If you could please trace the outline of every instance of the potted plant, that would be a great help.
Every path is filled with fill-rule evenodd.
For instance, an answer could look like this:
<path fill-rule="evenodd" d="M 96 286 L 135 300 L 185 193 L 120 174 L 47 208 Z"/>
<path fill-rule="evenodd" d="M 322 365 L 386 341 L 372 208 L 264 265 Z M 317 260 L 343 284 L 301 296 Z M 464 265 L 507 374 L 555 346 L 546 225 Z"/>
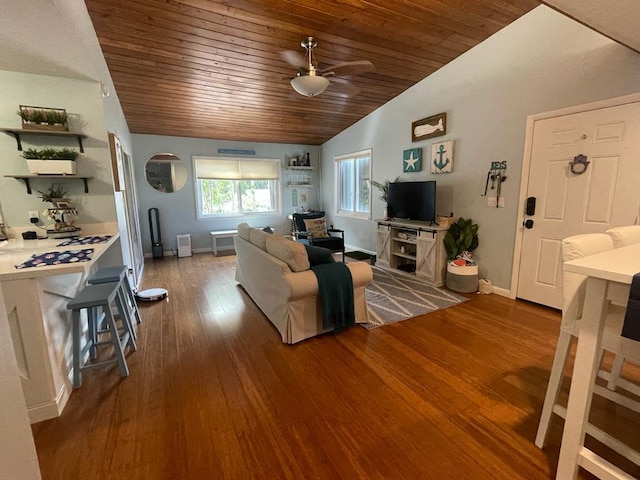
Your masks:
<path fill-rule="evenodd" d="M 68 131 L 68 116 L 65 109 L 24 106 L 21 105 L 17 113 L 22 118 L 22 128 L 32 130 L 43 130 Z"/>
<path fill-rule="evenodd" d="M 478 267 L 476 263 L 472 258 L 471 252 L 477 248 L 479 243 L 477 232 L 478 230 L 478 225 L 473 223 L 471 219 L 465 219 L 461 217 L 450 226 L 444 238 L 444 243 L 448 258 L 446 282 L 447 288 L 456 291 L 466 293 L 476 292 L 478 288 Z"/>
<path fill-rule="evenodd" d="M 39 198 L 44 202 L 57 203 L 55 202 L 66 200 L 65 196 L 68 192 L 63 188 L 62 184 L 57 184 L 53 183 L 46 191 L 42 191 L 38 190 L 39 195 L 40 194 Z"/>
<path fill-rule="evenodd" d="M 387 209 L 388 201 L 389 179 L 382 183 L 376 181 L 372 180 L 369 182 L 380 191 L 382 195 L 378 198 L 385 203 L 383 218 L 386 219 L 388 218 L 388 213 Z M 397 177 L 395 181 L 398 181 L 399 177 Z"/>
<path fill-rule="evenodd" d="M 31 148 L 23 151 L 23 156 L 26 160 L 30 173 L 35 174 L 76 174 L 76 166 L 75 161 L 79 154 L 75 150 L 68 148 L 58 149 L 50 148 L 46 148 L 39 150 Z"/>

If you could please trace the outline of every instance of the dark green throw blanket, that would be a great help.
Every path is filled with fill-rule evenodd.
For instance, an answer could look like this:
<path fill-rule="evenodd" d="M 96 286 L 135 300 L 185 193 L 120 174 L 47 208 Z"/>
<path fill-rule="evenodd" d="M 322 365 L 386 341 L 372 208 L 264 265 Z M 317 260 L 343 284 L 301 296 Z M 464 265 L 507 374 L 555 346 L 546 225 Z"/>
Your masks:
<path fill-rule="evenodd" d="M 335 334 L 350 326 L 355 325 L 355 317 L 353 283 L 351 273 L 346 264 L 340 262 L 332 263 L 323 264 L 311 267 L 318 280 L 320 298 L 322 303 L 323 317 L 323 328 L 328 328 L 333 327 Z"/>

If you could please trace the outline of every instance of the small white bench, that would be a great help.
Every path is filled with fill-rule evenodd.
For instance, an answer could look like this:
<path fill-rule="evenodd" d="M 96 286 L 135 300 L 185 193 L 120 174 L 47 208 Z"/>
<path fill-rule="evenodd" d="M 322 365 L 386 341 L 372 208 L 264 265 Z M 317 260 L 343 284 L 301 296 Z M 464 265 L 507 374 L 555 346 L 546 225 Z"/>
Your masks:
<path fill-rule="evenodd" d="M 230 238 L 237 234 L 237 230 L 221 230 L 219 231 L 212 231 L 210 232 L 212 243 L 212 247 L 213 253 L 217 256 L 219 251 L 228 250 L 234 250 L 234 245 L 222 246 L 218 246 L 218 240 L 222 238 Z"/>

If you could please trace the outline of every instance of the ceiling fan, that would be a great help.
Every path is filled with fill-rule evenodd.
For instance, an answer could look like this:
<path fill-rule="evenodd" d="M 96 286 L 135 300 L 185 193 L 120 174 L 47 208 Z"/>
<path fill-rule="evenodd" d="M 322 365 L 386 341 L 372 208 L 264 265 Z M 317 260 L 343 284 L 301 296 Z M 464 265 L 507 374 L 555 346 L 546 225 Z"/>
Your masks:
<path fill-rule="evenodd" d="M 294 78 L 290 80 L 291 85 L 295 91 L 301 95 L 309 97 L 316 96 L 324 92 L 331 82 L 337 82 L 345 85 L 347 93 L 355 94 L 358 90 L 355 86 L 349 85 L 348 81 L 337 77 L 343 75 L 356 75 L 366 73 L 375 70 L 374 64 L 367 60 L 360 60 L 340 63 L 323 68 L 319 68 L 317 63 L 313 54 L 313 49 L 317 46 L 317 42 L 313 37 L 309 36 L 302 40 L 301 45 L 306 51 L 306 56 L 303 58 L 298 52 L 290 51 L 286 51 L 282 53 L 285 60 L 299 70 Z"/>

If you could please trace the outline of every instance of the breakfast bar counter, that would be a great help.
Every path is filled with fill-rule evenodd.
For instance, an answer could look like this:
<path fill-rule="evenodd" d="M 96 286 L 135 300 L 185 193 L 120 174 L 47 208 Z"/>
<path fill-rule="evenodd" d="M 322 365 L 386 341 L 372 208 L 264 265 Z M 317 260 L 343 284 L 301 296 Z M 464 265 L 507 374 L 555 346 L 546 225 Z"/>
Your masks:
<path fill-rule="evenodd" d="M 99 235 L 101 243 L 61 245 L 66 239 L 20 240 L 11 240 L 0 242 L 0 282 L 28 412 L 32 423 L 59 416 L 67 401 L 71 392 L 70 378 L 72 361 L 70 313 L 65 306 L 84 286 L 88 277 L 94 273 L 98 267 L 121 263 L 119 233 Z M 16 268 L 16 266 L 32 260 L 33 256 L 43 256 L 48 262 L 58 254 L 63 263 Z M 93 249 L 87 262 L 83 250 Z"/>

